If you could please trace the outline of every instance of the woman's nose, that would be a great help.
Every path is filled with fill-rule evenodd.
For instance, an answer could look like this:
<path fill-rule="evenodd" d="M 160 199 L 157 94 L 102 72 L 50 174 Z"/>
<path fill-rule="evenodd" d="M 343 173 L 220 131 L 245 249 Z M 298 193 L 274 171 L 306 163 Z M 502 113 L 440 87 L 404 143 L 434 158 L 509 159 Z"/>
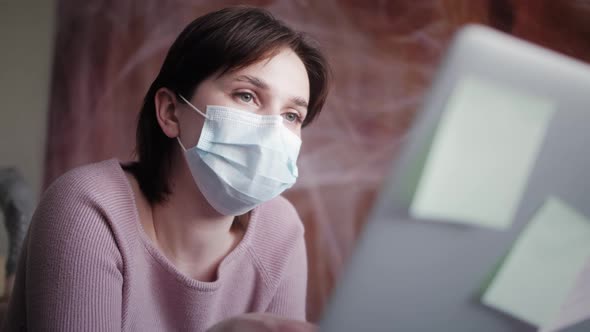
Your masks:
<path fill-rule="evenodd" d="M 265 115 L 281 115 L 281 110 L 282 106 L 280 102 L 276 101 L 273 102 L 269 103 L 268 103 L 262 108 L 260 110 L 260 114 Z"/>

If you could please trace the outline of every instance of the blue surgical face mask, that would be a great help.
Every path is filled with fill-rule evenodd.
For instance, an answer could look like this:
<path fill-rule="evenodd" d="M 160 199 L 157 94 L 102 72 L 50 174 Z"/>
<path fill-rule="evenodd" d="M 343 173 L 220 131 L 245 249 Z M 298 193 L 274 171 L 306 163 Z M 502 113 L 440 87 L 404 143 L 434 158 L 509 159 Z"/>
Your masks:
<path fill-rule="evenodd" d="M 256 206 L 277 196 L 294 184 L 298 175 L 296 162 L 301 144 L 300 138 L 286 127 L 282 117 L 278 115 L 260 115 L 228 107 L 208 105 L 206 113 L 202 112 L 183 97 L 179 97 L 206 119 L 197 145 L 187 149 L 177 137 L 193 177 L 199 189 L 212 207 L 223 215 L 240 215 L 250 210 Z"/>

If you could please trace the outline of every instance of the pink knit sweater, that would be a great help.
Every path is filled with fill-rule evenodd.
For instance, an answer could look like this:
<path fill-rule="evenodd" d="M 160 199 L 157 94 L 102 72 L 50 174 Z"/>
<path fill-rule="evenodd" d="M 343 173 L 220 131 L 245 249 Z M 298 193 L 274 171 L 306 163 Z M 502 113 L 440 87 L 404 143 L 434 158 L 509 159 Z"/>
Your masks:
<path fill-rule="evenodd" d="M 16 283 L 4 327 L 8 332 L 25 328 L 30 331 L 202 331 L 221 320 L 244 312 L 269 312 L 293 319 L 304 320 L 307 276 L 307 260 L 302 224 L 293 206 L 285 198 L 279 197 L 254 209 L 244 237 L 234 250 L 224 258 L 219 267 L 217 280 L 210 282 L 198 281 L 183 274 L 159 251 L 144 232 L 140 224 L 132 190 L 117 160 L 110 160 L 72 170 L 64 175 L 46 190 L 35 213 L 17 270 Z"/>

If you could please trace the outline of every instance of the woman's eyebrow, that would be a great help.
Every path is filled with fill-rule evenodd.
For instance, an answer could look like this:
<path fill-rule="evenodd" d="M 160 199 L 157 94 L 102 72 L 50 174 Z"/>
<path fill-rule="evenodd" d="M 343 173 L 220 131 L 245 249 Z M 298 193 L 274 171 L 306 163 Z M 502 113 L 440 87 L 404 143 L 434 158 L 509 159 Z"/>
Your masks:
<path fill-rule="evenodd" d="M 293 97 L 290 99 L 292 103 L 298 106 L 303 107 L 307 109 L 308 107 L 308 103 L 304 98 L 300 97 Z"/>
<path fill-rule="evenodd" d="M 249 75 L 241 75 L 237 77 L 236 76 L 235 81 L 247 82 L 263 90 L 269 90 L 269 85 L 261 79 L 257 77 Z M 293 97 L 289 100 L 295 105 L 307 109 L 309 105 L 305 99 L 301 97 Z"/>
<path fill-rule="evenodd" d="M 262 80 L 256 77 L 248 75 L 241 75 L 237 77 L 236 77 L 235 81 L 247 82 L 259 88 L 264 90 L 268 90 L 269 88 L 268 84 L 266 83 Z"/>

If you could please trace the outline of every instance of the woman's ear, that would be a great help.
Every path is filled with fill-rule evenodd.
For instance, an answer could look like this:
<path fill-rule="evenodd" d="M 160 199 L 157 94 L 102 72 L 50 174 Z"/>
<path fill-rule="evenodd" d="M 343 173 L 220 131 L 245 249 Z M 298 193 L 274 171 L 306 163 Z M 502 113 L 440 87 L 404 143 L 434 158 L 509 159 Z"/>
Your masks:
<path fill-rule="evenodd" d="M 176 138 L 179 134 L 179 123 L 177 115 L 177 99 L 175 94 L 170 90 L 166 88 L 160 88 L 156 93 L 154 99 L 157 120 L 164 134 L 170 138 Z"/>

